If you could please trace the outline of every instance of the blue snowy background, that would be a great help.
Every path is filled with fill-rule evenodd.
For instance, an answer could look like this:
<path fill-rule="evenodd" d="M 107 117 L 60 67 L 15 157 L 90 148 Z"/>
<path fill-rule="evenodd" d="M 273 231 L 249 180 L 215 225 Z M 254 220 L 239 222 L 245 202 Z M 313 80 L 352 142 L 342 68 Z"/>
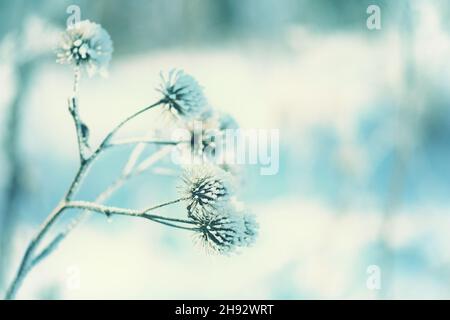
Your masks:
<path fill-rule="evenodd" d="M 208 256 L 191 243 L 191 235 L 144 221 L 93 216 L 81 226 L 53 254 L 30 274 L 17 297 L 27 299 L 132 298 L 142 299 L 207 298 L 307 299 L 312 298 L 450 298 L 450 87 L 449 83 L 450 29 L 450 4 L 446 1 L 225 0 L 79 1 L 0 1 L 0 132 L 2 141 L 0 157 L 0 241 L 0 294 L 5 289 L 32 234 L 63 195 L 78 165 L 75 132 L 65 104 L 73 83 L 70 67 L 57 65 L 52 50 L 57 33 L 65 27 L 67 5 L 76 4 L 81 7 L 81 18 L 99 22 L 111 34 L 115 49 L 108 79 L 83 77 L 80 86 L 80 106 L 83 117 L 90 126 L 93 142 L 98 142 L 116 123 L 139 108 L 158 99 L 159 72 L 178 67 L 195 76 L 204 87 L 211 104 L 233 115 L 243 128 L 280 129 L 280 170 L 275 176 L 260 176 L 258 166 L 247 166 L 242 183 L 242 197 L 257 216 L 260 224 L 260 236 L 254 246 L 233 257 Z M 138 209 L 175 198 L 178 181 L 169 158 L 116 193 L 107 204 Z M 106 153 L 91 171 L 78 198 L 91 200 L 118 175 L 132 147 L 123 147 Z M 145 132 L 159 122 L 161 114 L 153 111 L 127 128 L 128 135 Z M 368 30 L 366 8 L 373 3 L 381 8 L 381 30 Z M 370 266 L 379 266 L 382 287 L 375 289 L 367 285 Z M 182 216 L 182 205 L 161 212 Z M 55 230 L 70 221 L 71 211 Z"/>

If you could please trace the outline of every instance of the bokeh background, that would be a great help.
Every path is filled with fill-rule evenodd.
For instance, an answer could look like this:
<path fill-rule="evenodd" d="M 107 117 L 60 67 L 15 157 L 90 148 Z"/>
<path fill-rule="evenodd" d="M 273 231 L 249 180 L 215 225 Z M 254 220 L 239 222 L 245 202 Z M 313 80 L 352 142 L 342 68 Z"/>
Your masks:
<path fill-rule="evenodd" d="M 126 115 L 158 98 L 159 71 L 180 67 L 200 80 L 212 105 L 234 115 L 243 128 L 280 129 L 280 171 L 274 176 L 261 176 L 257 166 L 248 166 L 244 172 L 242 197 L 261 222 L 258 242 L 235 257 L 208 256 L 191 243 L 191 235 L 142 220 L 93 216 L 74 231 L 56 252 L 29 274 L 17 298 L 30 299 L 128 298 L 141 299 L 237 299 L 241 298 L 278 299 L 341 298 L 345 299 L 450 298 L 450 147 L 449 69 L 450 43 L 450 2 L 443 0 L 411 1 L 319 0 L 158 0 L 106 1 L 0 0 L 0 132 L 1 136 L 0 171 L 1 200 L 0 205 L 0 294 L 5 290 L 34 231 L 63 195 L 78 165 L 75 132 L 65 104 L 73 83 L 70 67 L 57 65 L 52 50 L 57 33 L 65 27 L 67 5 L 75 4 L 81 7 L 81 18 L 99 22 L 111 34 L 115 49 L 108 79 L 82 77 L 80 89 L 81 115 L 89 125 L 94 143 Z M 139 208 L 175 198 L 177 179 L 167 160 L 118 191 L 107 203 L 123 207 Z M 118 175 L 132 148 L 125 147 L 107 153 L 94 167 L 78 198 L 91 200 Z M 127 130 L 129 135 L 146 131 L 159 123 L 160 113 L 148 113 Z M 366 29 L 367 8 L 372 3 L 381 7 L 381 30 Z M 381 288 L 373 291 L 367 284 L 369 266 L 376 265 L 381 272 Z M 161 213 L 183 215 L 182 205 Z M 76 212 L 72 212 L 54 230 L 64 226 Z"/>

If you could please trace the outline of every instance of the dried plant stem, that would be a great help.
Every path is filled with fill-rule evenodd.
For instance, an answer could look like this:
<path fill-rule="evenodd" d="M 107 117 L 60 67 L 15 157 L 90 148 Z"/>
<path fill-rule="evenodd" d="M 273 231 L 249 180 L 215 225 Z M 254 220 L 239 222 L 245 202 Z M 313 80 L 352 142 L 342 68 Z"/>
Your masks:
<path fill-rule="evenodd" d="M 125 125 L 128 122 L 136 117 L 152 108 L 164 103 L 166 102 L 163 100 L 161 100 L 157 102 L 140 110 L 128 117 L 120 123 L 112 130 L 107 135 L 102 142 L 99 147 L 99 149 L 102 149 L 106 147 L 109 143 L 111 139 L 119 129 Z"/>
<path fill-rule="evenodd" d="M 77 140 L 79 152 L 80 162 L 84 162 L 88 156 L 89 148 L 87 141 L 87 132 L 84 132 L 88 129 L 83 123 L 80 118 L 80 117 L 77 105 L 77 100 L 76 96 L 69 98 L 68 104 L 69 106 L 69 111 L 74 121 L 75 127 L 77 134 Z"/>
<path fill-rule="evenodd" d="M 161 140 L 154 140 L 143 137 L 139 137 L 135 138 L 119 139 L 110 143 L 109 146 L 127 145 L 131 144 L 142 143 L 146 144 L 163 145 L 176 145 L 184 143 L 190 143 L 190 141 L 184 140 L 179 141 Z"/>
<path fill-rule="evenodd" d="M 69 109 L 75 123 L 79 149 L 80 165 L 78 170 L 63 199 L 50 214 L 44 223 L 28 245 L 15 277 L 7 291 L 5 299 L 13 299 L 17 292 L 25 277 L 35 264 L 40 261 L 52 251 L 51 248 L 42 252 L 35 257 L 34 254 L 36 249 L 50 228 L 68 206 L 84 177 L 97 158 L 107 147 L 112 137 L 129 121 L 148 110 L 165 102 L 161 100 L 136 112 L 121 122 L 108 133 L 97 148 L 88 156 L 87 144 L 84 140 L 85 136 L 80 128 L 84 125 L 79 118 L 77 110 L 77 100 L 74 98 L 69 100 Z M 78 78 L 75 74 L 74 97 L 76 94 Z M 56 241 L 52 241 L 51 245 L 60 242 L 61 238 L 59 236 Z M 153 221 L 161 223 L 157 217 Z"/>
<path fill-rule="evenodd" d="M 7 168 L 6 172 L 5 195 L 3 203 L 0 210 L 0 288 L 4 288 L 6 272 L 9 266 L 10 250 L 10 246 L 18 218 L 19 201 L 24 196 L 25 192 L 24 180 L 25 162 L 22 155 L 20 142 L 21 138 L 22 122 L 21 117 L 27 107 L 24 102 L 26 96 L 31 86 L 31 80 L 33 76 L 36 62 L 33 60 L 28 62 L 19 64 L 17 69 L 18 79 L 17 91 L 13 100 L 5 112 L 6 122 L 5 137 L 3 141 L 3 154 Z"/>
<path fill-rule="evenodd" d="M 141 217 L 168 226 L 184 230 L 197 231 L 199 228 L 191 227 L 186 227 L 175 223 L 181 223 L 191 225 L 195 224 L 193 221 L 181 219 L 172 218 L 148 213 L 148 212 L 170 205 L 177 203 L 186 199 L 180 198 L 173 201 L 166 202 L 156 206 L 142 210 L 137 210 L 101 205 L 96 203 L 84 201 L 63 201 L 56 207 L 43 224 L 39 231 L 29 244 L 23 258 L 17 274 L 6 295 L 5 299 L 12 299 L 29 271 L 52 251 L 53 246 L 57 245 L 61 241 L 58 237 L 45 249 L 33 259 L 33 254 L 36 248 L 49 229 L 62 213 L 67 209 L 81 209 L 108 215 L 123 215 L 133 217 Z"/>
<path fill-rule="evenodd" d="M 80 84 L 81 72 L 80 68 L 77 64 L 74 69 L 74 73 L 73 90 L 73 96 L 76 96 L 78 92 L 79 82 Z"/>

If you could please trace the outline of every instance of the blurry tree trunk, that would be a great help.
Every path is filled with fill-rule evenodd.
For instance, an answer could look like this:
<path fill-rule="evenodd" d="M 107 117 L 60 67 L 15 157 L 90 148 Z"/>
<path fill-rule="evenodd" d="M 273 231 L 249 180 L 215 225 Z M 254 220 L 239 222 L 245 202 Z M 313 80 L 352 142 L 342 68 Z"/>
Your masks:
<path fill-rule="evenodd" d="M 5 197 L 1 211 L 0 236 L 0 287 L 3 287 L 10 257 L 10 251 L 16 223 L 18 216 L 19 203 L 24 193 L 24 167 L 23 160 L 20 149 L 21 123 L 25 106 L 24 103 L 29 89 L 34 67 L 34 62 L 32 61 L 17 66 L 17 87 L 15 97 L 6 112 L 6 124 L 4 136 L 4 153 L 8 176 L 5 186 Z"/>

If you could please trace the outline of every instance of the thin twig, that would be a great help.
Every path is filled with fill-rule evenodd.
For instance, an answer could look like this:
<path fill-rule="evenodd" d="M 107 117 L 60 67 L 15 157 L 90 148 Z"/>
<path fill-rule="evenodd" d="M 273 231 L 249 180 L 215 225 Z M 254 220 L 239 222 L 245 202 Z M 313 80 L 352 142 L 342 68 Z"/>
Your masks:
<path fill-rule="evenodd" d="M 52 241 L 37 255 L 38 257 L 42 256 L 42 258 L 35 258 L 36 261 L 33 260 L 33 267 L 54 251 L 63 240 L 79 225 L 88 217 L 91 211 L 85 209 L 78 217 L 71 221 L 71 223 L 62 231 L 58 233 Z M 146 170 L 138 170 L 134 171 L 125 172 L 95 199 L 94 203 L 102 203 L 112 195 L 115 191 L 121 187 L 132 177 L 142 174 Z M 155 153 L 151 155 L 148 159 L 144 160 L 147 169 L 153 164 L 166 155 L 170 150 L 170 149 L 166 147 L 161 149 Z M 132 158 L 133 154 L 129 157 Z"/>
<path fill-rule="evenodd" d="M 143 210 L 139 210 L 123 208 L 98 204 L 94 202 L 82 201 L 70 201 L 65 204 L 65 208 L 71 208 L 88 210 L 96 212 L 103 213 L 107 215 L 117 215 L 136 216 L 150 218 L 155 218 L 164 220 L 180 222 L 184 223 L 193 224 L 193 222 L 189 220 L 185 220 L 166 217 L 147 213 L 157 209 L 177 203 L 187 199 L 185 198 L 180 198 L 175 200 L 163 203 Z"/>
<path fill-rule="evenodd" d="M 27 273 L 32 269 L 33 265 L 29 262 L 33 260 L 33 255 L 35 250 L 47 232 L 63 211 L 67 208 L 66 205 L 72 198 L 78 189 L 81 182 L 92 164 L 102 152 L 111 139 L 119 129 L 125 125 L 129 121 L 146 111 L 163 103 L 165 101 L 161 100 L 153 104 L 140 110 L 128 117 L 111 130 L 92 154 L 88 157 L 82 154 L 81 155 L 82 149 L 79 149 L 81 162 L 78 170 L 63 199 L 48 217 L 28 246 L 20 264 L 19 268 L 13 281 L 6 294 L 6 299 L 13 299 L 16 293 Z M 74 90 L 76 93 L 77 84 L 74 84 Z M 75 122 L 80 119 L 76 116 Z M 80 139 L 79 133 L 77 129 L 77 135 Z"/>
<path fill-rule="evenodd" d="M 109 134 L 107 134 L 107 135 L 101 143 L 99 147 L 99 149 L 101 149 L 105 147 L 109 143 L 111 139 L 119 129 L 123 127 L 125 124 L 139 115 L 149 110 L 150 109 L 155 107 L 165 102 L 164 100 L 161 100 L 157 102 L 140 110 L 128 117 L 111 130 Z"/>
<path fill-rule="evenodd" d="M 26 274 L 37 264 L 43 259 L 48 256 L 59 243 L 64 239 L 60 236 L 55 238 L 46 249 L 33 258 L 32 257 L 35 249 L 52 225 L 62 213 L 66 209 L 70 208 L 87 210 L 108 215 L 121 215 L 133 217 L 140 217 L 162 224 L 183 230 L 198 231 L 198 228 L 187 227 L 175 224 L 175 222 L 184 224 L 195 225 L 195 221 L 171 218 L 153 214 L 148 214 L 148 212 L 185 200 L 185 198 L 181 198 L 164 203 L 142 210 L 138 210 L 101 205 L 96 203 L 84 201 L 76 201 L 62 202 L 55 208 L 53 212 L 44 223 L 40 231 L 30 243 L 14 280 L 6 295 L 6 299 L 13 298 L 18 288 L 21 284 Z"/>
<path fill-rule="evenodd" d="M 79 155 L 81 164 L 87 160 L 89 149 L 88 140 L 87 142 L 88 137 L 87 128 L 81 120 L 79 115 L 77 99 L 75 96 L 68 99 L 68 105 L 69 111 L 73 119 L 76 131 Z"/>
<path fill-rule="evenodd" d="M 24 101 L 30 88 L 30 85 L 35 68 L 36 60 L 35 60 L 18 65 L 18 82 L 17 87 L 18 89 L 12 102 L 5 112 L 6 116 L 6 126 L 3 153 L 6 165 L 8 169 L 6 170 L 5 197 L 0 212 L 0 287 L 3 287 L 6 273 L 10 256 L 10 245 L 18 217 L 19 201 L 24 192 L 24 163 L 20 148 L 22 123 L 21 118 L 23 112 L 26 106 Z"/>
<path fill-rule="evenodd" d="M 180 198 L 178 199 L 161 204 L 153 207 L 148 208 L 143 211 L 143 213 L 146 213 L 160 208 L 168 205 L 177 203 L 182 201 L 185 200 L 190 199 L 188 198 Z"/>
<path fill-rule="evenodd" d="M 171 148 L 167 147 L 162 149 L 150 156 L 139 164 L 134 171 L 127 173 L 127 175 L 132 176 L 136 176 L 141 174 L 144 172 L 151 166 L 158 161 L 160 156 L 164 156 L 168 154 L 171 150 Z"/>

